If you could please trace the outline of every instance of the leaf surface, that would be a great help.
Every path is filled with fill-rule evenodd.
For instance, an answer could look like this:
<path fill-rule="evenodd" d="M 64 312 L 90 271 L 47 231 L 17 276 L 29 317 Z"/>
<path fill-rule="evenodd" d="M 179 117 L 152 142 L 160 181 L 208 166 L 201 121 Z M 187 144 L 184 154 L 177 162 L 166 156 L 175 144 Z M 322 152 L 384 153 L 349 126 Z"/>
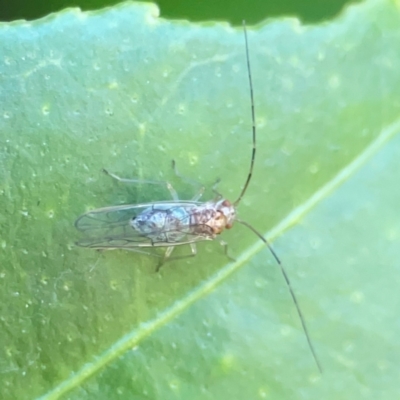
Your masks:
<path fill-rule="evenodd" d="M 313 341 L 325 372 L 319 377 L 288 292 L 270 254 L 251 232 L 238 225 L 224 235 L 237 262 L 228 262 L 217 242 L 199 244 L 197 258 L 172 262 L 155 274 L 156 260 L 127 251 L 97 252 L 75 247 L 74 219 L 84 211 L 101 206 L 170 199 L 166 188 L 143 184 L 131 187 L 114 181 L 102 173 L 102 167 L 122 176 L 171 182 L 185 200 L 192 198 L 195 189 L 175 176 L 170 166 L 173 157 L 181 174 L 210 187 L 218 176 L 221 180 L 218 190 L 233 201 L 237 197 L 248 173 L 251 150 L 251 119 L 243 31 L 222 24 L 204 25 L 158 19 L 155 6 L 129 3 L 93 13 L 68 10 L 31 23 L 0 24 L 1 59 L 0 126 L 1 275 L 1 397 L 24 399 L 42 395 L 46 398 L 115 398 L 115 392 L 126 398 L 335 398 L 345 393 L 347 398 L 396 398 L 399 354 L 397 321 L 399 252 L 398 185 L 400 92 L 399 13 L 395 2 L 372 0 L 349 10 L 330 24 L 307 27 L 292 19 L 270 21 L 248 29 L 258 132 L 256 163 L 253 180 L 239 208 L 240 217 L 272 240 L 287 269 L 308 324 Z"/>

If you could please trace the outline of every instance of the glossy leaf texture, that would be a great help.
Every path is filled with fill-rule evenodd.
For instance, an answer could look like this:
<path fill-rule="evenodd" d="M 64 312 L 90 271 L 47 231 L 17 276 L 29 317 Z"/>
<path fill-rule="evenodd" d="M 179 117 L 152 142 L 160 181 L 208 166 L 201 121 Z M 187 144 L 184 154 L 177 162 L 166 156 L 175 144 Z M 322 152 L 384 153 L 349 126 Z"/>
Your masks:
<path fill-rule="evenodd" d="M 209 187 L 204 199 L 212 197 L 211 185 L 220 177 L 219 192 L 235 201 L 248 173 L 251 149 L 250 101 L 242 29 L 219 23 L 205 25 L 159 19 L 155 5 L 128 3 L 87 14 L 73 8 L 37 21 L 0 24 L 0 185 L 1 263 L 0 398 L 11 398 L 128 399 L 303 398 L 396 398 L 398 394 L 399 324 L 399 205 L 400 57 L 400 20 L 397 2 L 372 0 L 347 9 L 338 19 L 322 25 L 304 26 L 294 19 L 271 20 L 248 28 L 258 131 L 257 156 L 253 180 L 239 208 L 240 217 L 268 237 L 285 264 L 301 306 L 324 371 L 320 377 L 311 356 L 284 281 L 269 252 L 251 232 L 238 225 L 224 235 L 236 262 L 227 261 L 218 242 L 200 244 L 198 257 L 169 263 L 155 274 L 155 259 L 124 251 L 98 252 L 75 247 L 74 220 L 85 211 L 99 207 L 170 199 L 166 188 L 146 185 L 123 185 L 102 173 L 103 167 L 123 177 L 170 181 L 185 200 L 191 198 L 196 189 L 187 181 L 176 178 L 170 164 L 174 158 L 181 174 Z"/>

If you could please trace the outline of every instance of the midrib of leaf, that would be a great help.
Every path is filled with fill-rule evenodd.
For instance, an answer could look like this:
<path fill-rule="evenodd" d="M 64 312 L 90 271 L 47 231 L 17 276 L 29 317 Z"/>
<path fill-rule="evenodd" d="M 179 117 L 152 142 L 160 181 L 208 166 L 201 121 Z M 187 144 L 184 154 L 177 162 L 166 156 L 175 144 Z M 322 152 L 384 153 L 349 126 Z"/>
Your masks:
<path fill-rule="evenodd" d="M 39 398 L 41 400 L 48 400 L 57 399 L 80 385 L 103 368 L 130 349 L 134 348 L 143 340 L 183 312 L 196 302 L 211 292 L 246 263 L 246 261 L 266 247 L 261 241 L 258 241 L 241 254 L 236 261 L 228 264 L 201 284 L 168 307 L 154 318 L 141 324 L 135 329 L 123 337 L 107 350 L 100 354 L 95 361 L 85 365 L 70 377 L 50 391 Z M 312 195 L 309 199 L 289 213 L 281 222 L 263 235 L 267 240 L 271 241 L 297 223 L 306 215 L 312 211 L 321 202 L 353 176 L 387 143 L 400 131 L 400 118 L 382 130 L 378 136 L 350 163 L 341 170 L 329 181 Z"/>

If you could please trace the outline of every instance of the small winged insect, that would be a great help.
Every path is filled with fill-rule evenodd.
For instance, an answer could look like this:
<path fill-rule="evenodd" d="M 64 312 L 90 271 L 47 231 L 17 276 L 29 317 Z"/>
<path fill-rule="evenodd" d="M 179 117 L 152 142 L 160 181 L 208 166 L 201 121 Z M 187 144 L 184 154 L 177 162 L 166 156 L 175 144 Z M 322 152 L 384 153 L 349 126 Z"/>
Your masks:
<path fill-rule="evenodd" d="M 243 20 L 247 67 L 250 93 L 252 130 L 252 151 L 249 172 L 244 185 L 238 197 L 233 203 L 223 197 L 214 190 L 216 198 L 206 202 L 199 201 L 205 188 L 202 188 L 190 201 L 180 200 L 174 188 L 167 182 L 152 181 L 121 178 L 104 170 L 109 175 L 120 182 L 157 184 L 166 185 L 172 196 L 173 200 L 115 206 L 96 209 L 88 212 L 80 216 L 75 223 L 76 228 L 86 235 L 76 243 L 82 247 L 107 250 L 124 249 L 159 257 L 160 261 L 158 268 L 166 261 L 189 257 L 196 255 L 196 242 L 207 240 L 213 240 L 226 229 L 230 229 L 235 221 L 247 227 L 261 239 L 269 249 L 281 270 L 296 308 L 300 320 L 311 352 L 319 370 L 322 370 L 311 341 L 304 318 L 286 272 L 278 256 L 265 238 L 254 228 L 248 223 L 237 218 L 236 210 L 248 187 L 252 176 L 254 166 L 256 150 L 256 131 L 253 89 L 246 26 Z M 181 256 L 171 257 L 173 250 L 180 245 L 189 245 L 191 249 L 191 254 Z M 162 247 L 167 248 L 163 255 L 149 251 Z M 224 247 L 227 255 L 227 244 L 220 242 Z M 173 162 L 174 172 L 178 175 Z"/>

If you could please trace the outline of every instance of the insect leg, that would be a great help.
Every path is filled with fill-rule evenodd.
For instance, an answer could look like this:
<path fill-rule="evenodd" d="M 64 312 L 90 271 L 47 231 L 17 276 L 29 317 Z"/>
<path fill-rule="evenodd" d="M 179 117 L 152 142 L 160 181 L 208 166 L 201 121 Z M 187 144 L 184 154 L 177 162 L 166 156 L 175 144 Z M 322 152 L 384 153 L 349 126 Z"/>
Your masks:
<path fill-rule="evenodd" d="M 219 241 L 221 246 L 223 246 L 224 250 L 224 253 L 227 258 L 232 261 L 236 261 L 236 259 L 232 257 L 229 253 L 228 243 L 222 240 Z"/>
<path fill-rule="evenodd" d="M 176 246 L 169 246 L 171 247 L 167 247 L 166 252 L 165 250 L 164 256 L 160 261 L 160 262 L 157 267 L 156 271 L 158 272 L 161 267 L 166 261 L 170 260 L 170 256 L 172 253 L 175 247 Z"/>
<path fill-rule="evenodd" d="M 150 251 L 143 250 L 136 248 L 126 248 L 122 249 L 125 250 L 135 252 L 142 254 L 159 258 L 162 258 L 163 256 L 154 252 L 150 252 Z"/>
<path fill-rule="evenodd" d="M 195 187 L 199 187 L 198 191 L 196 193 L 191 200 L 196 201 L 198 201 L 202 196 L 205 190 L 205 189 L 204 185 L 202 185 L 197 181 L 183 176 L 179 173 L 177 169 L 175 160 L 172 160 L 172 167 L 176 176 L 178 177 L 182 180 L 186 182 Z M 218 198 L 222 198 L 222 196 L 218 191 L 217 193 L 216 188 L 220 181 L 219 177 L 214 184 L 212 186 L 212 191 L 216 194 Z"/>
<path fill-rule="evenodd" d="M 177 246 L 172 246 L 168 247 L 166 251 L 164 256 L 160 262 L 157 267 L 156 272 L 158 272 L 161 267 L 165 262 L 170 261 L 181 259 L 190 258 L 196 256 L 197 252 L 197 249 L 195 243 L 190 243 L 191 250 L 191 254 L 189 254 L 181 256 L 170 257 L 170 256 L 172 252 L 175 248 Z"/>
<path fill-rule="evenodd" d="M 217 196 L 217 199 L 221 199 L 223 197 L 221 193 L 218 192 L 217 187 L 221 181 L 219 177 L 213 185 L 212 188 L 213 193 Z"/>
<path fill-rule="evenodd" d="M 176 191 L 171 184 L 167 181 L 156 181 L 146 180 L 132 179 L 122 178 L 110 172 L 103 168 L 103 172 L 120 182 L 132 184 L 143 183 L 150 184 L 165 185 L 171 194 L 173 200 L 178 201 L 179 199 L 178 195 Z"/>
<path fill-rule="evenodd" d="M 201 198 L 203 194 L 205 189 L 204 185 L 200 184 L 201 183 L 197 181 L 183 176 L 179 173 L 177 169 L 175 160 L 172 160 L 172 167 L 174 172 L 177 177 L 193 186 L 198 188 L 196 193 L 192 199 L 193 201 L 197 201 Z"/>

